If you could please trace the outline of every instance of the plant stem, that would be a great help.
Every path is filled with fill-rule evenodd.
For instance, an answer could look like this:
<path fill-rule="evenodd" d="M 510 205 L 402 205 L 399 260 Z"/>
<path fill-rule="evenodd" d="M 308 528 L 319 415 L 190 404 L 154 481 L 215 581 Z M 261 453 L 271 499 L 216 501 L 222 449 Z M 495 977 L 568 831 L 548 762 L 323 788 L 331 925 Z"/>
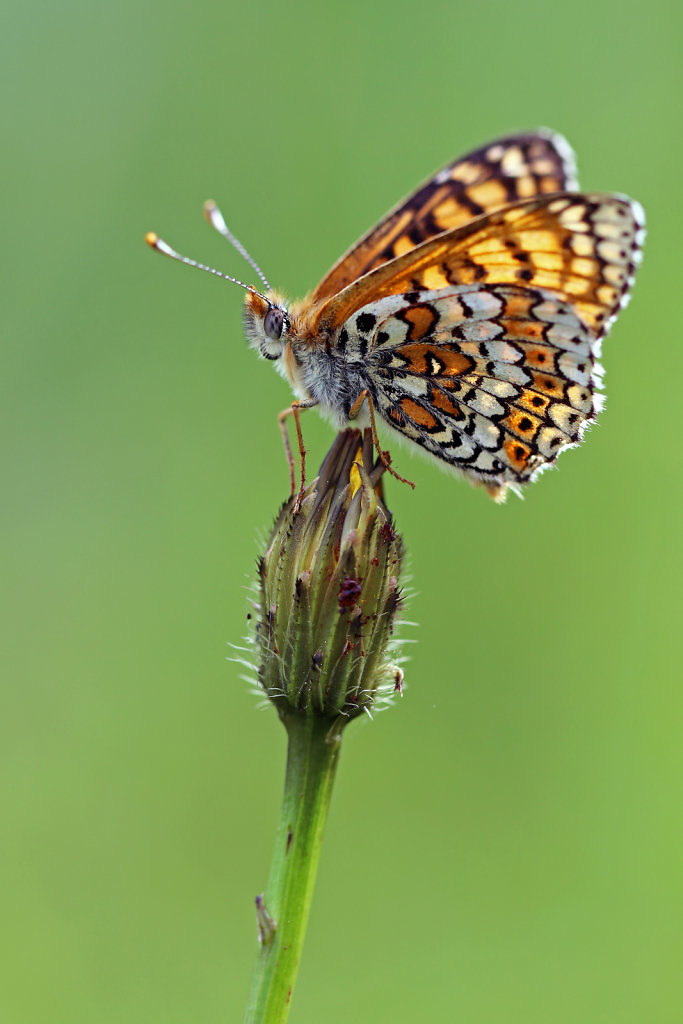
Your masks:
<path fill-rule="evenodd" d="M 323 833 L 339 755 L 342 725 L 311 715 L 288 714 L 283 718 L 288 734 L 288 754 L 283 802 L 269 881 L 264 897 L 257 898 L 260 942 L 244 1024 L 284 1024 L 288 1016 L 291 996 L 298 968 L 314 887 Z"/>

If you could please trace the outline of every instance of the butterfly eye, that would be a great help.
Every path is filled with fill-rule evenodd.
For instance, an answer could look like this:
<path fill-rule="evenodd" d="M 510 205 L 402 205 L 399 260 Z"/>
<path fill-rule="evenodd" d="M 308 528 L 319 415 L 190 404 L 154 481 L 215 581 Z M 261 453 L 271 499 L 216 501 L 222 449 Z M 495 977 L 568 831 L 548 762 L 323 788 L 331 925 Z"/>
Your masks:
<path fill-rule="evenodd" d="M 284 314 L 282 310 L 276 307 L 270 307 L 264 319 L 264 330 L 267 337 L 273 341 L 278 341 L 282 333 L 284 321 Z"/>

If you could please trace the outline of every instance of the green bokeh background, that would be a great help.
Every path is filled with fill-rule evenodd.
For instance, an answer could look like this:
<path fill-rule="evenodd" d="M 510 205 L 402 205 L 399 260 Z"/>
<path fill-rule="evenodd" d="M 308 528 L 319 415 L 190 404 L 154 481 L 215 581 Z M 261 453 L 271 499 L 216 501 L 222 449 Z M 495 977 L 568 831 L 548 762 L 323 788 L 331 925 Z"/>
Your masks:
<path fill-rule="evenodd" d="M 400 468 L 419 483 L 414 493 L 389 481 L 388 497 L 410 552 L 413 587 L 409 689 L 396 709 L 348 731 L 291 1022 L 466 1021 L 475 1024 L 678 1024 L 683 1015 L 681 900 L 680 498 L 681 4 L 580 1 L 572 5 L 349 3 L 121 3 L 100 6 L 68 0 L 7 10 L 0 46 L 4 101 L 2 291 L 2 644 L 0 817 L 1 1021 L 5 1024 L 207 1024 L 241 1020 L 255 949 L 253 898 L 265 886 L 283 777 L 285 735 L 272 712 L 258 712 L 226 645 L 246 630 L 246 591 L 260 542 L 288 489 L 275 415 L 290 399 L 286 385 L 248 350 L 240 331 L 240 290 L 163 261 L 141 242 L 146 229 L 239 277 L 250 270 L 201 220 L 201 201 L 212 195 L 275 284 L 294 296 L 307 291 L 350 243 L 435 167 L 496 135 L 545 124 L 567 135 L 577 152 L 582 185 L 635 195 L 647 209 L 650 235 L 634 298 L 605 346 L 609 406 L 585 446 L 562 457 L 559 469 L 503 508 L 424 461 L 399 452 Z M 332 440 L 329 426 L 310 412 L 304 425 L 314 464 Z"/>

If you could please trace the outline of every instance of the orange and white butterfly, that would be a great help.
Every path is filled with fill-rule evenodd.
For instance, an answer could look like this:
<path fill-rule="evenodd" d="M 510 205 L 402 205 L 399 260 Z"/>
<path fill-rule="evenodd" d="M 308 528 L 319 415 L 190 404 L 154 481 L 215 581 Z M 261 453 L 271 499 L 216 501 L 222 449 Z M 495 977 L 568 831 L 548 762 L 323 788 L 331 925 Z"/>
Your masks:
<path fill-rule="evenodd" d="M 206 203 L 208 221 L 237 247 L 264 281 L 265 293 L 178 254 L 152 232 L 148 244 L 174 258 L 226 278 L 246 288 L 244 323 L 248 341 L 288 379 L 299 401 L 292 404 L 303 457 L 298 408 L 317 405 L 340 426 L 348 426 L 367 403 L 376 444 L 375 411 L 381 423 L 502 500 L 508 489 L 517 490 L 555 462 L 559 452 L 576 444 L 601 407 L 600 342 L 628 298 L 644 235 L 644 214 L 639 204 L 620 195 L 577 193 L 574 158 L 568 143 L 556 133 L 543 130 L 501 138 L 444 167 L 385 217 L 335 264 L 311 295 L 292 304 L 271 288 L 256 263 L 229 231 L 216 205 Z"/>

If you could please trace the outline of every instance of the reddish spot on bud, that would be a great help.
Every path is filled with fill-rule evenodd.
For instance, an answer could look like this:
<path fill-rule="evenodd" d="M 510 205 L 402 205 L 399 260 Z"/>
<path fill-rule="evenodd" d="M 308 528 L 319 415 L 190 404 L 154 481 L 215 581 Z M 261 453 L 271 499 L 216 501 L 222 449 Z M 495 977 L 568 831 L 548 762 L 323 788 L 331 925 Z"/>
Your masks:
<path fill-rule="evenodd" d="M 341 584 L 338 597 L 339 610 L 342 612 L 348 610 L 354 606 L 361 591 L 361 580 L 347 576 Z"/>
<path fill-rule="evenodd" d="M 395 540 L 396 534 L 391 524 L 388 521 L 384 523 L 379 532 L 379 536 L 383 542 L 388 544 Z"/>

